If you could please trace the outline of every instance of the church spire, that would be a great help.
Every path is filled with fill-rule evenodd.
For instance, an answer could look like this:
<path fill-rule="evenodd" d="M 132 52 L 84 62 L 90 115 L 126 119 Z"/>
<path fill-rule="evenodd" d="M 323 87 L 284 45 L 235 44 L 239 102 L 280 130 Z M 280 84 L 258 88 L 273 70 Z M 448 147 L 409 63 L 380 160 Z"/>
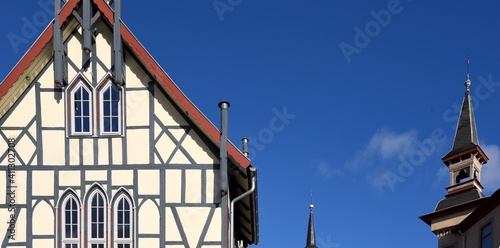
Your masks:
<path fill-rule="evenodd" d="M 310 212 L 308 226 L 307 234 L 306 247 L 304 248 L 318 248 L 316 245 L 315 234 L 314 221 L 313 214 L 313 210 L 314 206 L 312 203 L 312 194 L 311 192 L 311 197 Z"/>
<path fill-rule="evenodd" d="M 465 96 L 464 97 L 460 114 L 457 126 L 453 145 L 452 149 L 445 157 L 445 158 L 477 146 L 479 146 L 478 136 L 477 134 L 476 125 L 472 103 L 470 95 L 470 88 L 471 82 L 469 72 L 470 64 L 470 60 L 468 56 L 467 69 L 467 73 L 466 80 L 464 84 L 466 88 Z"/>
<path fill-rule="evenodd" d="M 450 185 L 447 189 L 449 195 L 466 191 L 471 189 L 477 192 L 479 197 L 482 196 L 481 192 L 483 188 L 480 182 L 480 174 L 482 167 L 489 159 L 479 146 L 479 144 L 470 91 L 471 82 L 469 72 L 470 64 L 470 60 L 468 56 L 467 65 L 467 72 L 466 79 L 464 84 L 466 88 L 461 110 L 451 151 L 443 157 L 443 161 L 448 167 L 450 171 Z"/>

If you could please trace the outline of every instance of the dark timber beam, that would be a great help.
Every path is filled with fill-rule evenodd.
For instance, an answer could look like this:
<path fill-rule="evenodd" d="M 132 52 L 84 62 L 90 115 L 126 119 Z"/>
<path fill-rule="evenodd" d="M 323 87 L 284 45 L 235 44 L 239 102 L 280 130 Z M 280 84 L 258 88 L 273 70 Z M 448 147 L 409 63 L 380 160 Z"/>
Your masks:
<path fill-rule="evenodd" d="M 115 81 L 117 86 L 121 86 L 124 84 L 123 69 L 123 64 L 122 41 L 120 28 L 121 26 L 121 0 L 114 0 L 114 23 L 113 27 L 114 39 L 114 58 L 115 62 L 114 69 L 115 76 L 114 74 Z"/>
<path fill-rule="evenodd" d="M 55 0 L 54 5 L 54 17 L 55 17 L 53 29 L 54 29 L 53 34 L 53 44 L 54 66 L 53 64 L 54 70 L 54 78 L 55 88 L 59 89 L 64 86 L 63 77 L 63 65 L 62 58 L 63 60 L 62 49 L 62 35 L 60 21 L 60 17 L 59 15 L 61 7 L 61 0 Z"/>

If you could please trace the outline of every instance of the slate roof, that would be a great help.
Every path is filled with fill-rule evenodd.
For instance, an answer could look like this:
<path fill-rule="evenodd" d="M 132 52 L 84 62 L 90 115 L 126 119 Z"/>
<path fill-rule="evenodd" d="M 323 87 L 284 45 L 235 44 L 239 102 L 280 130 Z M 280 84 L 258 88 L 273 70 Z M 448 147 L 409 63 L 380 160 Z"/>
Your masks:
<path fill-rule="evenodd" d="M 479 146 L 478 136 L 477 134 L 476 125 L 472 103 L 469 89 L 467 89 L 464 98 L 458 122 L 455 135 L 453 146 L 451 151 L 444 156 L 445 158 L 461 152 L 474 147 Z"/>
<path fill-rule="evenodd" d="M 477 189 L 471 189 L 466 191 L 455 194 L 447 195 L 445 199 L 441 200 L 437 205 L 435 211 L 435 212 L 448 208 L 469 202 L 480 199 L 485 197 L 484 194 Z"/>

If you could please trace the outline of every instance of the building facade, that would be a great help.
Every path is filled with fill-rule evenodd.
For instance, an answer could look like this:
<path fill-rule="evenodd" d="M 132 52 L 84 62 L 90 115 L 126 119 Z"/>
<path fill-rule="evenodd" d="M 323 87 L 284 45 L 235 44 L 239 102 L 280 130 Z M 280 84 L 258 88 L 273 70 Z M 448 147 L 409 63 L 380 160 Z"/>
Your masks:
<path fill-rule="evenodd" d="M 419 217 L 430 226 L 432 232 L 438 237 L 438 248 L 487 248 L 500 247 L 500 189 L 488 198 L 482 193 L 481 176 L 482 166 L 487 163 L 488 158 L 481 148 L 479 143 L 470 92 L 471 82 L 468 75 L 465 83 L 466 89 L 452 149 L 443 157 L 443 161 L 450 171 L 450 181 L 445 198 L 438 203 L 434 211 Z"/>
<path fill-rule="evenodd" d="M 227 140 L 227 114 L 229 103 L 221 101 L 221 130 L 217 129 L 180 90 L 123 23 L 120 14 L 121 0 L 54 0 L 55 17 L 0 86 L 0 177 L 0 223 L 3 223 L 1 247 L 125 248 L 146 247 L 231 247 L 244 247 L 258 243 L 258 218 L 256 180 L 256 172 L 247 156 Z"/>

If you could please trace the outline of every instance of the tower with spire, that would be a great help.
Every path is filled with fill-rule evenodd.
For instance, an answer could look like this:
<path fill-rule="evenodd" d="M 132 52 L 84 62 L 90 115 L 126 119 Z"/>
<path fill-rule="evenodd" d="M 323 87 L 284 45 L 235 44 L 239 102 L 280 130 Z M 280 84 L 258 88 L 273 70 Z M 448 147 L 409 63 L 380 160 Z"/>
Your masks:
<path fill-rule="evenodd" d="M 444 198 L 437 204 L 434 211 L 419 217 L 431 227 L 431 231 L 438 236 L 438 247 L 447 247 L 458 240 L 468 229 L 464 228 L 472 222 L 469 219 L 473 216 L 477 215 L 476 210 L 482 209 L 487 202 L 488 198 L 482 193 L 483 187 L 481 184 L 481 171 L 483 166 L 488 160 L 488 158 L 480 146 L 476 128 L 476 124 L 472 102 L 470 94 L 471 81 L 469 72 L 470 62 L 468 57 L 467 66 L 467 73 L 465 83 L 465 92 L 453 142 L 452 149 L 441 159 L 448 168 L 450 177 L 449 186 L 446 187 L 447 193 Z"/>
<path fill-rule="evenodd" d="M 314 222 L 313 212 L 314 206 L 312 202 L 312 192 L 311 195 L 311 202 L 309 207 L 310 209 L 310 211 L 308 223 L 307 236 L 306 244 L 305 248 L 318 248 L 316 245 L 315 233 Z"/>
<path fill-rule="evenodd" d="M 483 186 L 481 185 L 480 178 L 482 167 L 488 160 L 488 158 L 479 145 L 479 141 L 477 133 L 470 91 L 471 82 L 469 73 L 470 61 L 468 57 L 466 82 L 464 84 L 466 88 L 465 95 L 463 101 L 452 148 L 442 159 L 449 170 L 450 176 L 450 184 L 447 188 L 448 193 L 445 199 L 438 204 L 438 209 L 449 207 L 459 204 L 463 201 L 468 201 L 485 197 L 482 193 Z"/>

